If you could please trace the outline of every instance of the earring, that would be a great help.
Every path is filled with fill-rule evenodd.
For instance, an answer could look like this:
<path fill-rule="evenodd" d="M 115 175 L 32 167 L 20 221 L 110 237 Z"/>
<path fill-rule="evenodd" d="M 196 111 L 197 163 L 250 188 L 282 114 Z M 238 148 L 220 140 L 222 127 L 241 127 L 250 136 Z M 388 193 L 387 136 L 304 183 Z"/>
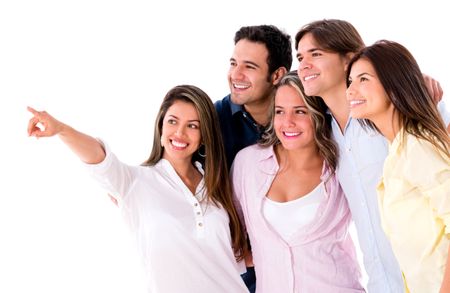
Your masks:
<path fill-rule="evenodd" d="M 197 151 L 198 155 L 203 158 L 207 157 L 206 156 L 206 152 L 204 144 L 201 144 Z M 203 153 L 201 153 L 201 149 L 203 148 Z"/>

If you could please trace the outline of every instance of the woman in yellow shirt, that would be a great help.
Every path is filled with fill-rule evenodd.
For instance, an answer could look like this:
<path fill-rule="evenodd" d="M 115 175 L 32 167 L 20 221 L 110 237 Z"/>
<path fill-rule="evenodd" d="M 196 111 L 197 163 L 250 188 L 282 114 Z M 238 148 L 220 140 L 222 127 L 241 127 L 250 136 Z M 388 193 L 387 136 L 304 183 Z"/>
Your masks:
<path fill-rule="evenodd" d="M 348 66 L 348 82 L 347 96 L 352 117 L 362 119 L 361 123 L 380 132 L 390 143 L 388 156 L 384 164 L 383 177 L 378 189 L 381 216 L 384 229 L 391 243 L 404 275 L 406 288 L 409 292 L 416 293 L 450 292 L 450 262 L 449 257 L 450 233 L 450 139 L 444 124 L 426 88 L 419 66 L 409 51 L 398 43 L 382 40 L 364 49 L 353 57 Z"/>

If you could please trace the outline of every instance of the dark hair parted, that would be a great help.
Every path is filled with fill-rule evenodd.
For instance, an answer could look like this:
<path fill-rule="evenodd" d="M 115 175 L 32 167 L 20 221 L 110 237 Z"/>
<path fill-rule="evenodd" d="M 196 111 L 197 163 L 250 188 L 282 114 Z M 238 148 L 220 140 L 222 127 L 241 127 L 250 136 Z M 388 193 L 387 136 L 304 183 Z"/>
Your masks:
<path fill-rule="evenodd" d="M 295 39 L 295 48 L 297 51 L 299 42 L 307 33 L 311 33 L 320 49 L 337 53 L 343 56 L 349 53 L 353 53 L 357 52 L 365 46 L 363 41 L 360 35 L 354 26 L 350 23 L 346 21 L 337 19 L 324 19 L 322 20 L 315 21 L 305 25 L 297 32 Z"/>
<path fill-rule="evenodd" d="M 314 138 L 319 150 L 319 152 L 331 169 L 333 174 L 335 172 L 338 162 L 338 149 L 332 138 L 331 117 L 327 112 L 327 107 L 324 101 L 319 97 L 313 97 L 305 95 L 301 82 L 296 71 L 291 71 L 282 78 L 276 86 L 276 91 L 283 86 L 289 86 L 295 89 L 301 96 L 312 118 L 314 130 Z M 259 143 L 262 146 L 267 147 L 276 145 L 280 143 L 279 139 L 276 135 L 274 127 L 275 105 L 275 97 L 272 100 L 270 111 L 270 122 Z"/>
<path fill-rule="evenodd" d="M 146 166 L 152 166 L 162 159 L 164 150 L 161 144 L 162 127 L 164 118 L 169 108 L 177 101 L 183 101 L 192 104 L 198 113 L 200 122 L 200 132 L 206 155 L 204 159 L 195 152 L 192 158 L 192 162 L 199 161 L 204 165 L 204 178 L 207 197 L 208 201 L 221 206 L 227 211 L 229 217 L 230 223 L 229 222 L 233 248 L 236 258 L 239 260 L 243 259 L 247 250 L 247 246 L 244 233 L 232 200 L 232 194 L 224 148 L 218 117 L 212 101 L 206 93 L 197 87 L 190 85 L 180 85 L 173 88 L 167 93 L 161 105 L 155 121 L 154 132 L 153 145 L 150 157 L 141 165 Z"/>
<path fill-rule="evenodd" d="M 439 150 L 449 157 L 449 137 L 444 123 L 431 96 L 428 92 L 424 78 L 419 66 L 412 54 L 402 45 L 393 41 L 381 40 L 371 46 L 367 47 L 362 50 L 352 58 L 348 66 L 347 79 L 348 81 L 350 71 L 354 63 L 360 59 L 364 59 L 371 63 L 390 101 L 394 106 L 394 110 L 399 116 L 399 122 L 400 126 L 403 130 L 403 136 L 407 133 L 430 142 Z M 362 123 L 378 131 L 375 125 L 371 121 L 364 119 Z"/>
<path fill-rule="evenodd" d="M 234 40 L 235 44 L 244 39 L 254 42 L 264 44 L 268 51 L 268 58 L 267 62 L 269 70 L 269 76 L 279 68 L 284 67 L 288 72 L 292 65 L 292 59 L 293 61 L 291 39 L 289 35 L 272 25 L 260 25 L 258 26 L 249 26 L 241 27 L 235 34 Z"/>

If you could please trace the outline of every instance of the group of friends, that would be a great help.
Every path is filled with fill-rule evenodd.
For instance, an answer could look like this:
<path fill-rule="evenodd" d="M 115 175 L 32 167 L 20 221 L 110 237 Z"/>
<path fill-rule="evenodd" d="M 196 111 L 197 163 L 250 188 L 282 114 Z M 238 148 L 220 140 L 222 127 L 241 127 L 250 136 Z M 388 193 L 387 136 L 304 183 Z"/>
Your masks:
<path fill-rule="evenodd" d="M 245 26 L 236 31 L 228 75 L 230 94 L 214 103 L 204 91 L 193 85 L 177 85 L 165 95 L 155 121 L 153 145 L 149 158 L 139 166 L 128 166 L 116 157 L 106 142 L 80 132 L 43 111 L 27 108 L 33 114 L 28 125 L 28 135 L 38 137 L 58 136 L 85 164 L 87 169 L 117 202 L 136 240 L 147 278 L 149 292 L 228 293 L 250 292 L 267 293 L 302 292 L 388 292 L 437 293 L 450 292 L 450 117 L 441 103 L 443 92 L 438 82 L 423 74 L 411 53 L 402 44 L 384 39 L 366 47 L 358 32 L 350 22 L 337 19 L 323 19 L 306 24 L 296 33 L 294 45 L 299 66 L 291 71 L 293 56 L 291 36 L 272 25 Z M 363 268 L 359 262 L 348 226 L 354 222 L 363 259 Z M 368 275 L 367 284 L 362 284 L 361 269 Z"/>

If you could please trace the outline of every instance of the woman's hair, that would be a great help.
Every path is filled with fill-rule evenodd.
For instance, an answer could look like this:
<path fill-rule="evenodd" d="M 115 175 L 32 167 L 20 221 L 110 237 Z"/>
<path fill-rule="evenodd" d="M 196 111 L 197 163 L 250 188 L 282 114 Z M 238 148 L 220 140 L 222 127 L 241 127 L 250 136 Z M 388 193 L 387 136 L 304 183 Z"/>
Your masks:
<path fill-rule="evenodd" d="M 160 108 L 156 118 L 154 130 L 153 146 L 150 156 L 142 165 L 145 166 L 154 166 L 163 156 L 164 149 L 161 144 L 162 127 L 164 118 L 169 108 L 177 101 L 183 101 L 192 104 L 198 113 L 200 122 L 200 131 L 203 145 L 201 150 L 203 157 L 195 152 L 192 158 L 192 162 L 199 161 L 204 165 L 204 177 L 207 199 L 215 204 L 223 207 L 229 215 L 232 244 L 236 258 L 240 261 L 245 255 L 247 246 L 243 230 L 232 200 L 232 194 L 222 137 L 220 129 L 218 116 L 211 100 L 207 94 L 197 87 L 190 85 L 181 85 L 173 88 L 166 94 Z"/>
<path fill-rule="evenodd" d="M 323 50 L 337 53 L 344 57 L 348 53 L 356 53 L 365 46 L 363 41 L 360 35 L 354 26 L 350 23 L 346 21 L 337 19 L 324 19 L 309 23 L 303 26 L 296 35 L 295 40 L 295 48 L 297 51 L 299 42 L 307 33 L 311 33 L 318 46 Z"/>
<path fill-rule="evenodd" d="M 338 149 L 331 137 L 331 116 L 327 114 L 327 107 L 321 97 L 312 97 L 305 95 L 301 82 L 296 71 L 291 71 L 282 78 L 276 86 L 275 94 L 281 86 L 289 86 L 296 90 L 302 98 L 311 116 L 314 129 L 314 138 L 320 153 L 332 171 L 333 174 L 336 169 L 338 161 Z M 266 147 L 277 145 L 280 141 L 275 132 L 274 126 L 275 106 L 275 98 L 273 97 L 271 102 L 270 111 L 270 122 L 259 143 L 261 146 Z"/>
<path fill-rule="evenodd" d="M 407 133 L 430 142 L 439 150 L 449 157 L 449 137 L 444 123 L 431 96 L 428 91 L 421 71 L 416 61 L 412 55 L 405 47 L 398 43 L 391 41 L 381 40 L 370 46 L 365 48 L 353 57 L 349 64 L 347 74 L 347 81 L 351 69 L 353 65 L 357 60 L 362 59 L 369 61 L 372 65 L 390 101 L 394 106 L 394 111 L 398 113 L 400 126 L 403 128 L 403 136 Z M 363 124 L 379 132 L 376 126 L 369 120 L 363 119 Z"/>

